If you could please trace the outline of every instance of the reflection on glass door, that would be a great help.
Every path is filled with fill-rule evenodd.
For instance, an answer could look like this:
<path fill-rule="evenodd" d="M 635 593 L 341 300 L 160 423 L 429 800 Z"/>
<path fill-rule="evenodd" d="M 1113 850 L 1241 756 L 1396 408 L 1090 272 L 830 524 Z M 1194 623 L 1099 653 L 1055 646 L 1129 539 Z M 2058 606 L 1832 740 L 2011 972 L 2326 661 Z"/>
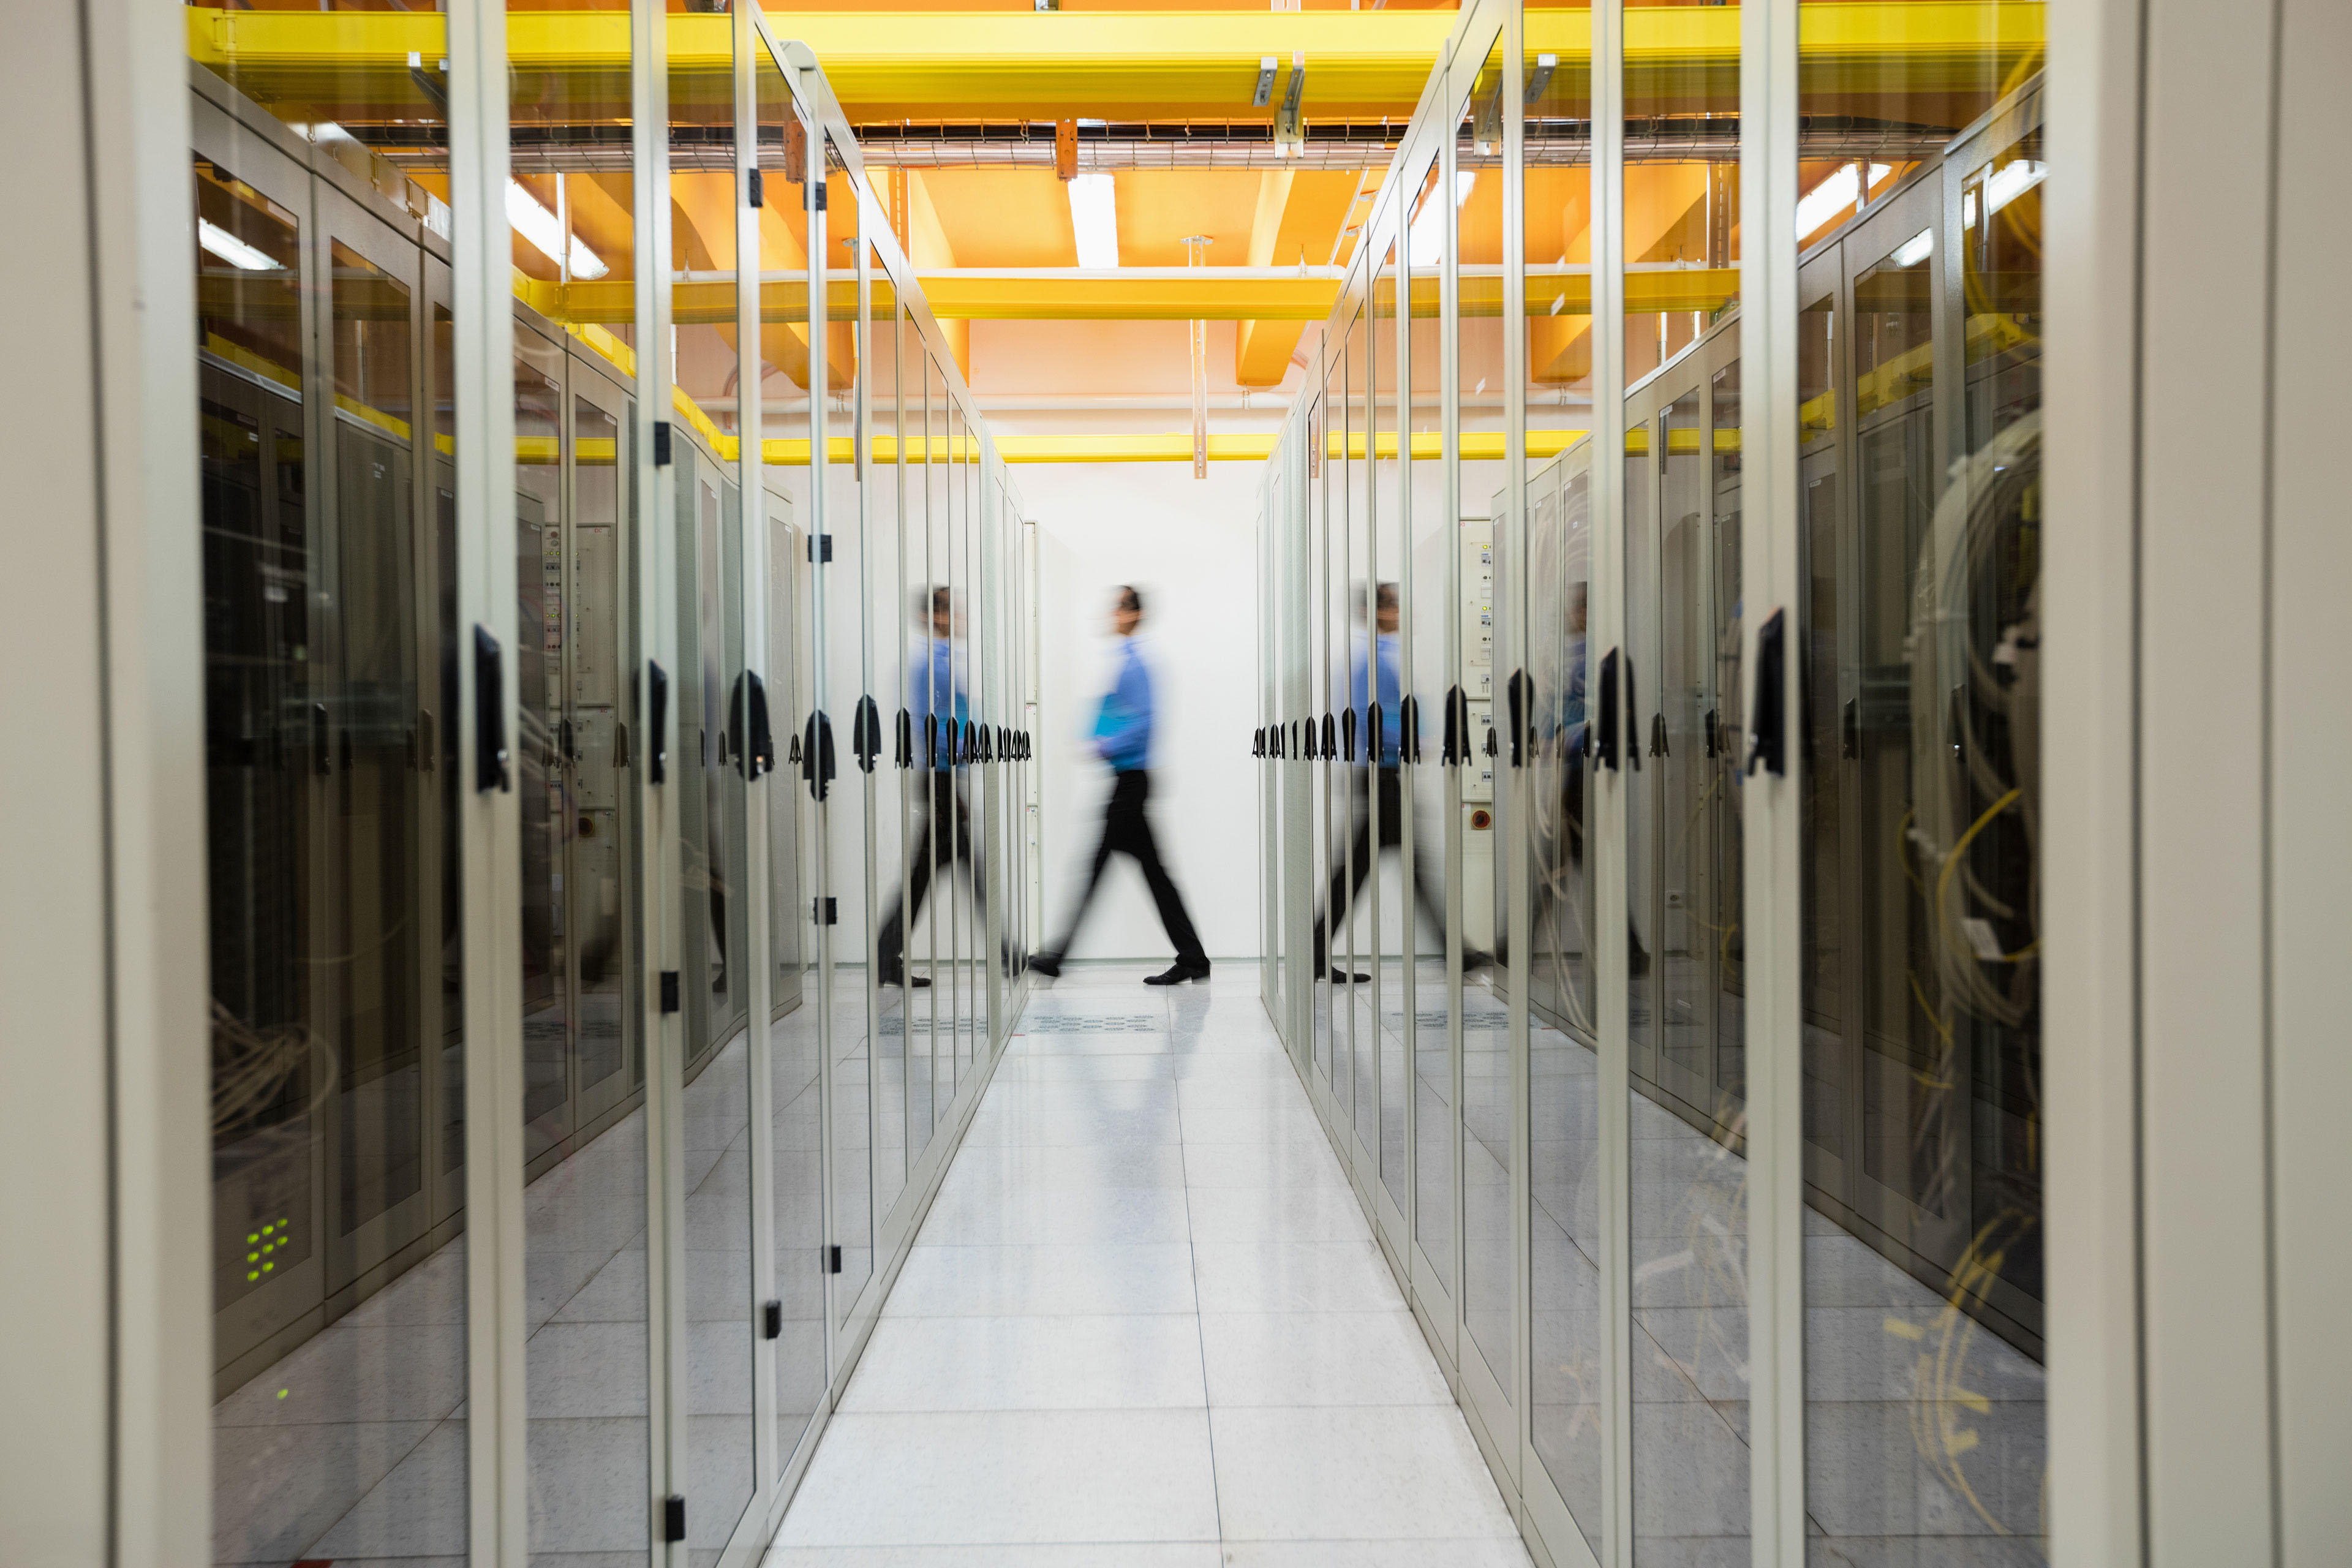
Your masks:
<path fill-rule="evenodd" d="M 564 899 L 565 826 L 569 818 L 557 739 L 561 721 L 564 581 L 562 515 L 562 351 L 535 332 L 518 329 L 514 368 L 516 521 L 515 568 L 518 602 L 516 782 L 521 821 L 525 1159 L 534 1164 L 555 1152 L 573 1131 L 568 1074 L 571 1023 Z"/>
<path fill-rule="evenodd" d="M 1860 753 L 1859 651 L 1850 610 L 1840 468 L 1839 366 L 1845 347 L 1838 321 L 1833 257 L 1813 263 L 1801 284 L 1798 347 L 1801 542 L 1806 585 L 1801 625 L 1810 744 L 1802 805 L 1801 973 L 1804 1080 L 1803 1125 L 1807 1177 L 1842 1196 L 1848 1190 L 1848 1047 L 1853 1035 L 1845 943 L 1846 889 L 1843 868 L 1854 863 L 1847 839 L 1853 835 L 1849 804 Z"/>
<path fill-rule="evenodd" d="M 582 1124 L 596 1122 L 643 1084 L 642 1058 L 631 1050 L 625 1006 L 627 960 L 622 897 L 625 858 L 619 775 L 615 770 L 623 637 L 622 608 L 623 516 L 634 501 L 634 454 L 624 447 L 619 410 L 628 404 L 614 387 L 593 385 L 574 361 L 572 502 L 569 555 L 568 706 L 558 737 L 571 779 L 570 863 L 565 875 L 577 974 L 576 1045 L 572 1073 Z"/>
<path fill-rule="evenodd" d="M 2045 1556 L 2047 1447 L 2043 1401 L 2036 859 L 2039 608 L 2039 89 L 2025 64 L 2009 77 L 2025 82 L 1917 180 L 1893 180 L 1818 247 L 1803 276 L 1800 370 L 1810 750 L 1819 776 L 1805 803 L 1806 1169 L 1811 1208 L 1834 1225 L 1807 1240 L 1807 1363 L 1854 1368 L 1839 1384 L 1808 1389 L 1809 1508 L 1832 1544 L 1896 1542 L 1914 1553 L 1998 1540 L 2005 1562 L 2039 1563 Z"/>
<path fill-rule="evenodd" d="M 322 1099 L 331 1089 L 320 888 L 329 850 L 312 717 L 326 695 L 326 660 L 311 661 L 313 601 L 325 591 L 310 521 L 304 397 L 307 375 L 300 225 L 293 211 L 225 167 L 199 157 L 194 170 L 200 238 L 197 283 L 205 626 L 205 724 L 213 1049 L 214 1250 L 215 1366 L 230 1370 L 324 1293 L 311 1184 Z"/>
<path fill-rule="evenodd" d="M 1588 856 L 1597 682 L 1615 671 L 1589 643 L 1591 447 L 1580 443 L 1529 485 L 1525 579 L 1507 586 L 1526 670 L 1525 765 L 1515 804 L 1524 807 L 1529 892 L 1528 1094 L 1531 1429 L 1535 1451 L 1588 1542 L 1599 1549 L 1602 1472 L 1604 1347 L 1600 1313 L 1599 1107 L 1591 862 Z"/>
<path fill-rule="evenodd" d="M 1507 926 L 1509 760 L 1500 740 L 1507 711 L 1505 688 L 1513 670 L 1504 621 L 1512 556 L 1509 497 L 1500 486 L 1521 478 L 1463 463 L 1462 494 L 1487 498 L 1491 532 L 1480 549 L 1480 528 L 1465 517 L 1462 563 L 1465 614 L 1482 603 L 1492 624 L 1462 629 L 1462 681 L 1474 734 L 1462 780 L 1465 797 L 1460 886 L 1464 956 L 1459 1117 L 1463 1323 L 1486 1376 L 1507 1406 L 1515 1400 L 1514 1307 L 1517 1273 L 1511 1200 L 1517 1174 L 1508 989 L 1518 935 Z M 1509 111 L 1504 43 L 1497 37 L 1462 94 L 1456 119 L 1457 384 L 1465 448 L 1472 433 L 1485 435 L 1500 450 L 1507 363 L 1501 296 L 1505 203 L 1504 114 Z"/>
<path fill-rule="evenodd" d="M 1306 431 L 1309 474 L 1306 511 L 1307 580 L 1304 595 L 1307 680 L 1302 754 L 1308 759 L 1309 828 L 1308 884 L 1315 911 L 1311 949 L 1309 1022 L 1316 1073 L 1328 1085 L 1334 1075 L 1334 952 L 1328 888 L 1343 870 L 1344 847 L 1335 842 L 1339 831 L 1333 814 L 1331 763 L 1325 751 L 1332 682 L 1330 595 L 1332 520 L 1345 503 L 1333 498 L 1342 470 L 1328 454 L 1332 411 L 1327 371 L 1324 387 L 1308 412 Z"/>
<path fill-rule="evenodd" d="M 335 893 L 327 933 L 339 1020 L 329 1034 L 337 1052 L 337 1114 L 330 1129 L 336 1209 L 327 1288 L 332 1291 L 390 1258 L 425 1229 L 424 986 L 415 909 L 425 889 L 416 843 L 420 824 L 414 489 L 414 252 L 355 214 L 340 222 L 352 243 L 331 236 L 328 353 L 333 396 L 333 577 L 332 610 L 312 649 L 335 683 L 329 708 Z M 359 249 L 362 245 L 407 275 L 398 277 Z"/>
<path fill-rule="evenodd" d="M 1443 401 L 1447 350 L 1438 307 L 1445 252 L 1451 247 L 1454 200 L 1444 187 L 1444 158 L 1436 159 L 1406 225 L 1409 307 L 1406 389 L 1399 444 L 1406 458 L 1402 546 L 1406 564 L 1402 663 L 1415 708 L 1420 754 L 1405 771 L 1399 809 L 1409 820 L 1417 896 L 1428 907 L 1406 913 L 1404 955 L 1412 974 L 1412 1226 L 1421 1265 L 1433 1271 L 1449 1306 L 1454 1295 L 1454 1060 L 1456 1010 L 1446 910 L 1458 864 L 1454 843 L 1459 803 L 1459 670 L 1454 650 L 1461 631 L 1457 595 L 1457 528 L 1446 507 L 1453 452 L 1415 448 L 1419 441 L 1443 446 L 1449 429 Z"/>
<path fill-rule="evenodd" d="M 1635 1004 L 1628 1125 L 1633 1382 L 1633 1549 L 1635 1564 L 1744 1558 L 1748 1522 L 1746 1126 L 1739 1069 L 1743 1047 L 1739 868 L 1739 598 L 1737 541 L 1740 520 L 1737 324 L 1717 328 L 1629 400 L 1627 593 L 1634 666 L 1657 671 L 1652 693 L 1630 672 L 1625 700 L 1635 721 L 1628 736 L 1648 781 L 1634 778 L 1630 891 L 1636 933 L 1628 975 Z"/>
<path fill-rule="evenodd" d="M 780 1459 L 789 1459 L 822 1403 L 827 1377 L 825 1232 L 821 1067 L 809 851 L 815 801 L 800 766 L 781 766 L 768 786 L 769 863 L 766 868 L 772 938 L 772 1007 L 766 1032 L 771 1058 L 775 1290 L 782 1322 L 774 1354 Z M 765 497 L 769 533 L 768 662 L 772 710 L 793 732 L 785 755 L 797 758 L 808 733 L 797 717 L 813 711 L 811 624 L 805 534 L 793 524 L 791 502 L 773 487 Z"/>
<path fill-rule="evenodd" d="M 621 809 L 619 691 L 625 639 L 623 576 L 628 510 L 635 505 L 634 457 L 621 437 L 627 395 L 528 326 L 518 328 L 516 365 L 518 658 L 518 784 L 522 819 L 526 1152 L 533 1176 L 622 1115 L 643 1086 L 644 1067 L 625 1016 L 628 961 L 625 919 L 629 816 Z"/>

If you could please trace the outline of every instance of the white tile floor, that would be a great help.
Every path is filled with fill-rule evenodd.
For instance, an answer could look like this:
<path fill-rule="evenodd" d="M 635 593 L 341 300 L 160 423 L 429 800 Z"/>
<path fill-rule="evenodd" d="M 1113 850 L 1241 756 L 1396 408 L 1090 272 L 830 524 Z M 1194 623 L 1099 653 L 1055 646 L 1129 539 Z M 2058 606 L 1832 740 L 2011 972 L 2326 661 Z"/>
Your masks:
<path fill-rule="evenodd" d="M 1478 1568 L 1529 1563 L 1508 1515 L 1257 1001 L 1255 971 L 1237 964 L 1206 987 L 1146 990 L 1139 968 L 1081 968 L 1035 996 L 945 1182 L 767 1561 L 771 1568 L 994 1568 L 1381 1565 Z"/>

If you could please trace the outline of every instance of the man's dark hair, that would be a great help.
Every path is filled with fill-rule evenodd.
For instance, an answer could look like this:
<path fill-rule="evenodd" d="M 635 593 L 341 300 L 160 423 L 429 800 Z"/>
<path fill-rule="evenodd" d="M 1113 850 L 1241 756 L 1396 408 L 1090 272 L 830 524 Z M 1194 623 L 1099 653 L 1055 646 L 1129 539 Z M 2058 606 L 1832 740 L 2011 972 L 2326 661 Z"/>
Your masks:
<path fill-rule="evenodd" d="M 1124 584 L 1120 587 L 1117 608 L 1135 614 L 1139 617 L 1144 614 L 1143 598 L 1139 589 L 1132 584 Z"/>

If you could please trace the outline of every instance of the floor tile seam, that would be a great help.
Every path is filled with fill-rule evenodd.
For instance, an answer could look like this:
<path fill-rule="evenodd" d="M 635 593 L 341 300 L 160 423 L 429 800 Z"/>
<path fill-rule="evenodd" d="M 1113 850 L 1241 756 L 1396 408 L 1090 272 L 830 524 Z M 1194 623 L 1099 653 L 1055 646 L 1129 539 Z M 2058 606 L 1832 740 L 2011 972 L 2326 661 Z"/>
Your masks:
<path fill-rule="evenodd" d="M 1160 1546 L 1196 1546 L 1213 1550 L 1223 1543 L 1222 1538 L 1179 1535 L 1157 1535 L 1145 1538 L 1071 1540 L 1026 1538 L 977 1539 L 950 1542 L 919 1540 L 859 1541 L 827 1541 L 786 1543 L 780 1533 L 768 1549 L 772 1561 L 784 1552 L 826 1553 L 846 1552 L 871 1552 L 919 1551 L 956 1553 L 975 1549 L 1068 1548 L 1074 1550 L 1117 1550 Z"/>
<path fill-rule="evenodd" d="M 1171 1413 L 1207 1412 L 1211 1407 L 1205 1397 L 1198 1401 L 1139 1404 L 1129 1403 L 1110 1404 L 1024 1405 L 984 1404 L 967 1405 L 875 1408 L 854 1408 L 845 1404 L 836 1410 L 835 1419 L 845 1416 L 867 1417 L 951 1417 L 1000 1415 L 1158 1415 Z"/>
<path fill-rule="evenodd" d="M 898 1321 L 982 1321 L 993 1319 L 1058 1320 L 1099 1316 L 1092 1312 L 1041 1310 L 982 1312 L 963 1312 L 909 1310 L 884 1315 Z M 1170 1308 L 1162 1310 L 1139 1310 L 1118 1314 L 1123 1317 L 1144 1318 L 1176 1318 L 1197 1315 L 1193 1308 Z"/>
<path fill-rule="evenodd" d="M 445 1416 L 431 1423 L 430 1427 L 387 1466 L 378 1479 L 331 1523 L 315 1536 L 304 1550 L 303 1558 L 313 1560 L 317 1546 L 328 1539 L 342 1523 L 368 1502 L 391 1479 L 442 1426 L 449 1424 L 449 1418 Z"/>
<path fill-rule="evenodd" d="M 1201 1294 L 1197 1247 L 1192 1206 L 1192 1191 L 1189 1182 L 1182 1187 L 1188 1279 L 1192 1289 L 1192 1317 L 1195 1333 L 1195 1350 L 1202 1391 L 1213 1510 L 1220 1542 L 1224 1531 L 1222 1489 L 1218 1480 L 1213 1421 L 1207 1418 L 1210 1408 L 1207 1403 L 1209 1375 L 1204 1331 L 1202 1327 Z M 1190 1173 L 1182 1131 L 1182 1110 L 1180 1103 L 1177 1110 L 1179 1164 Z"/>
<path fill-rule="evenodd" d="M 457 1419 L 455 1413 L 467 1402 L 461 1398 L 443 1414 L 335 1419 L 286 1419 L 236 1423 L 216 1421 L 212 1424 L 212 1430 L 225 1432 L 285 1431 L 350 1427 L 384 1427 L 412 1426 L 436 1426 Z"/>

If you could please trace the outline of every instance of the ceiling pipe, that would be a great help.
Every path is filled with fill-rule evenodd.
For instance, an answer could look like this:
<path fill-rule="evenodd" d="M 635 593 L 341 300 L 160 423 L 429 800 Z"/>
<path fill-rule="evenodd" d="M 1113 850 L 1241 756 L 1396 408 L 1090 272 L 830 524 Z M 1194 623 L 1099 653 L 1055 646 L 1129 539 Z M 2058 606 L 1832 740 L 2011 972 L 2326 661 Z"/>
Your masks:
<path fill-rule="evenodd" d="M 1109 395 L 1031 393 L 972 394 L 972 400 L 982 413 L 1135 412 L 1184 412 L 1194 406 L 1190 395 L 1174 394 Z M 1273 414 L 1285 413 L 1296 404 L 1297 393 L 1267 391 L 1208 395 L 1207 406 L 1213 411 Z M 763 417 L 805 416 L 809 405 L 806 397 L 763 399 Z M 1587 406 L 1590 397 L 1570 395 L 1536 394 L 1529 397 L 1529 406 Z M 709 414 L 733 414 L 740 407 L 738 397 L 697 398 L 697 405 Z M 1461 405 L 1467 409 L 1499 410 L 1505 406 L 1504 397 L 1465 397 Z M 1413 407 L 1435 408 L 1441 405 L 1434 394 L 1414 398 Z M 849 412 L 848 400 L 835 397 L 827 406 L 837 415 Z"/>

